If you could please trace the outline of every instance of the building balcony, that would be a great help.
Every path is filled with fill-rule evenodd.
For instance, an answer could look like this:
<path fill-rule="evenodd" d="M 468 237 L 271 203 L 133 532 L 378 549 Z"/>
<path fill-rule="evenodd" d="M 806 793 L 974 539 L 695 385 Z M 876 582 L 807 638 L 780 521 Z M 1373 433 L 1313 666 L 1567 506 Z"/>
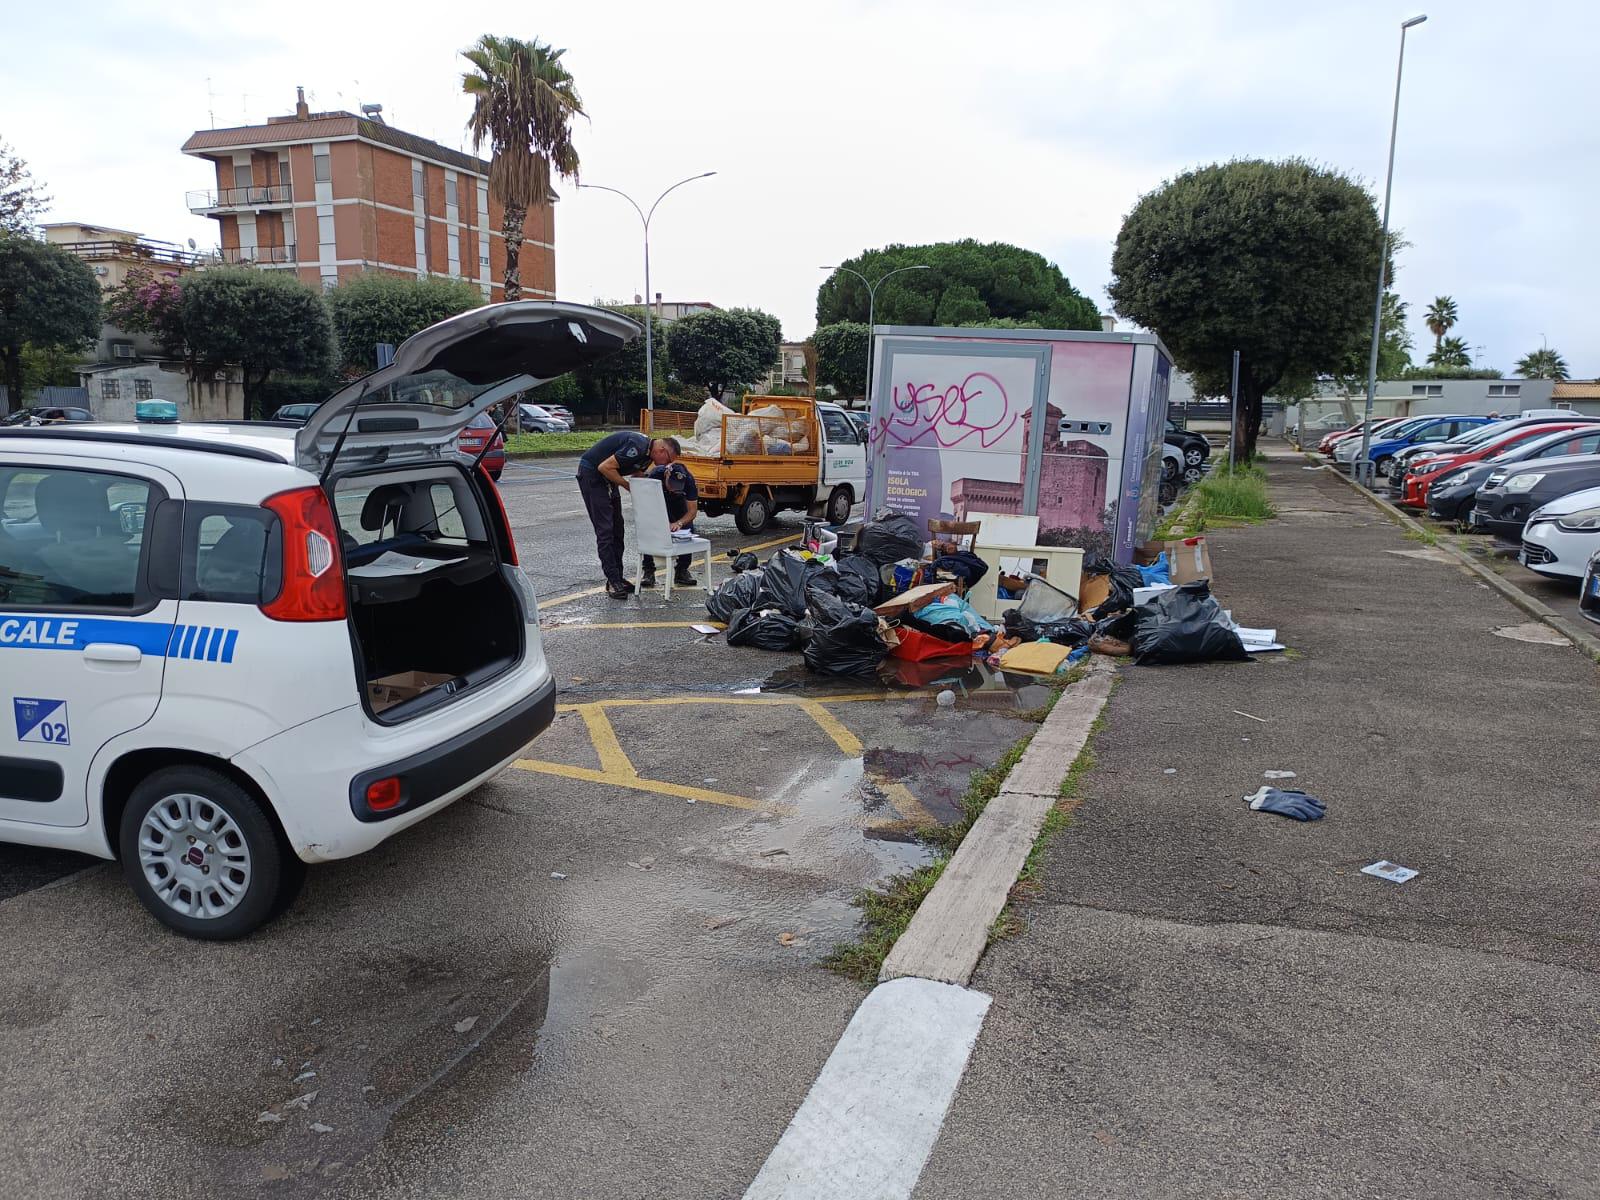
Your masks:
<path fill-rule="evenodd" d="M 230 264 L 265 265 L 293 264 L 297 261 L 295 246 L 259 246 L 250 248 L 240 247 L 221 247 L 220 252 L 222 260 Z"/>
<path fill-rule="evenodd" d="M 288 206 L 293 202 L 289 185 L 267 185 L 260 186 L 224 188 L 217 191 L 190 191 L 186 196 L 188 209 L 198 215 L 211 215 L 224 212 Z"/>
<path fill-rule="evenodd" d="M 92 262 L 109 260 L 133 262 L 143 262 L 183 268 L 196 266 L 201 258 L 196 252 L 183 249 L 175 244 L 140 238 L 136 240 L 107 240 L 54 243 L 61 248 L 86 261 Z"/>

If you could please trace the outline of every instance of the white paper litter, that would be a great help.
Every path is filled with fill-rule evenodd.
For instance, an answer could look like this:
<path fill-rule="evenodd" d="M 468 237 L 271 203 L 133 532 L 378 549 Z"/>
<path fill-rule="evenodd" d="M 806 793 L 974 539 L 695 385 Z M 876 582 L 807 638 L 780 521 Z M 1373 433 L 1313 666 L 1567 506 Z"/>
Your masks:
<path fill-rule="evenodd" d="M 1361 868 L 1361 873 L 1372 875 L 1396 883 L 1403 883 L 1417 876 L 1419 872 L 1385 860 L 1377 862 Z"/>
<path fill-rule="evenodd" d="M 1236 632 L 1247 652 L 1253 653 L 1285 650 L 1285 645 L 1277 641 L 1277 630 L 1241 627 L 1236 627 Z"/>
<path fill-rule="evenodd" d="M 674 541 L 692 541 L 696 536 L 692 531 L 686 530 L 673 530 L 671 536 Z"/>
<path fill-rule="evenodd" d="M 697 623 L 690 626 L 692 630 L 703 635 L 709 636 L 713 636 L 721 632 L 716 626 L 702 623 Z"/>
<path fill-rule="evenodd" d="M 421 558 L 392 551 L 387 551 L 371 562 L 351 569 L 348 573 L 353 577 L 364 578 L 381 578 L 420 574 L 437 568 L 467 561 L 464 556 L 450 559 Z"/>

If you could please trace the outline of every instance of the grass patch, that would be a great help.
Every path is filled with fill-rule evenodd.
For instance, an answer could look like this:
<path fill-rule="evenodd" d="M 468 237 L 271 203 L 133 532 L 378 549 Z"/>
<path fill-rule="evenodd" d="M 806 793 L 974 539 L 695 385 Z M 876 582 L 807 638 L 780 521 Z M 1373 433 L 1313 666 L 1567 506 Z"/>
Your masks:
<path fill-rule="evenodd" d="M 1409 540 L 1421 542 L 1430 547 L 1437 546 L 1439 540 L 1437 534 L 1427 528 L 1412 530 L 1407 530 L 1404 535 Z"/>
<path fill-rule="evenodd" d="M 920 904 L 943 873 L 949 857 L 942 857 L 933 863 L 893 878 L 881 890 L 871 889 L 859 893 L 852 902 L 862 909 L 865 931 L 858 941 L 838 945 L 822 961 L 824 966 L 869 987 L 875 983 L 884 961 L 897 940 L 905 931 Z"/>
<path fill-rule="evenodd" d="M 1254 464 L 1238 466 L 1231 470 L 1224 466 L 1209 475 L 1195 487 L 1197 516 L 1194 527 L 1202 529 L 1209 525 L 1214 527 L 1229 522 L 1251 523 L 1276 516 L 1267 496 L 1265 471 Z"/>
<path fill-rule="evenodd" d="M 506 450 L 509 455 L 538 457 L 582 453 L 610 434 L 611 430 L 586 430 L 566 433 L 524 433 L 508 435 L 506 439 Z"/>

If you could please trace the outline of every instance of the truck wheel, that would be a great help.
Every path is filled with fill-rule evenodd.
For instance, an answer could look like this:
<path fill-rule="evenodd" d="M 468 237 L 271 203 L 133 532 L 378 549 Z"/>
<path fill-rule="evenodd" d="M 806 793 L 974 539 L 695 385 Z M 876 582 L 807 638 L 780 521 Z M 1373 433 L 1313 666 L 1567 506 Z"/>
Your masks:
<path fill-rule="evenodd" d="M 829 524 L 841 525 L 848 521 L 853 507 L 852 493 L 847 486 L 841 486 L 834 489 L 827 502 L 826 515 Z"/>
<path fill-rule="evenodd" d="M 751 490 L 735 512 L 736 527 L 746 535 L 759 533 L 767 526 L 772 514 L 769 498 L 760 490 Z"/>
<path fill-rule="evenodd" d="M 231 779 L 204 767 L 180 766 L 156 771 L 135 788 L 122 815 L 119 842 L 124 874 L 139 900 L 156 918 L 179 933 L 203 940 L 230 940 L 250 933 L 291 902 L 302 873 L 285 865 L 285 851 L 272 824 L 255 799 Z"/>

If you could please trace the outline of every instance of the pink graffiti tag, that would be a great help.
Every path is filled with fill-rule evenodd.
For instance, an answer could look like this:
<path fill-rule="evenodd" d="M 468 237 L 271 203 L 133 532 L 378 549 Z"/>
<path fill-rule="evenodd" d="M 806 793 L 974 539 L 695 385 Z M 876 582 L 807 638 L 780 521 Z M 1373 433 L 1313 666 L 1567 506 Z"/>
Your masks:
<path fill-rule="evenodd" d="M 875 444 L 887 438 L 900 447 L 932 442 L 943 448 L 953 448 L 976 436 L 985 450 L 1000 441 L 1017 423 L 1021 414 L 1011 410 L 1009 399 L 1001 382 L 986 372 L 974 372 L 958 383 L 939 391 L 936 383 L 895 385 L 892 395 L 890 415 L 877 421 L 869 439 Z"/>

